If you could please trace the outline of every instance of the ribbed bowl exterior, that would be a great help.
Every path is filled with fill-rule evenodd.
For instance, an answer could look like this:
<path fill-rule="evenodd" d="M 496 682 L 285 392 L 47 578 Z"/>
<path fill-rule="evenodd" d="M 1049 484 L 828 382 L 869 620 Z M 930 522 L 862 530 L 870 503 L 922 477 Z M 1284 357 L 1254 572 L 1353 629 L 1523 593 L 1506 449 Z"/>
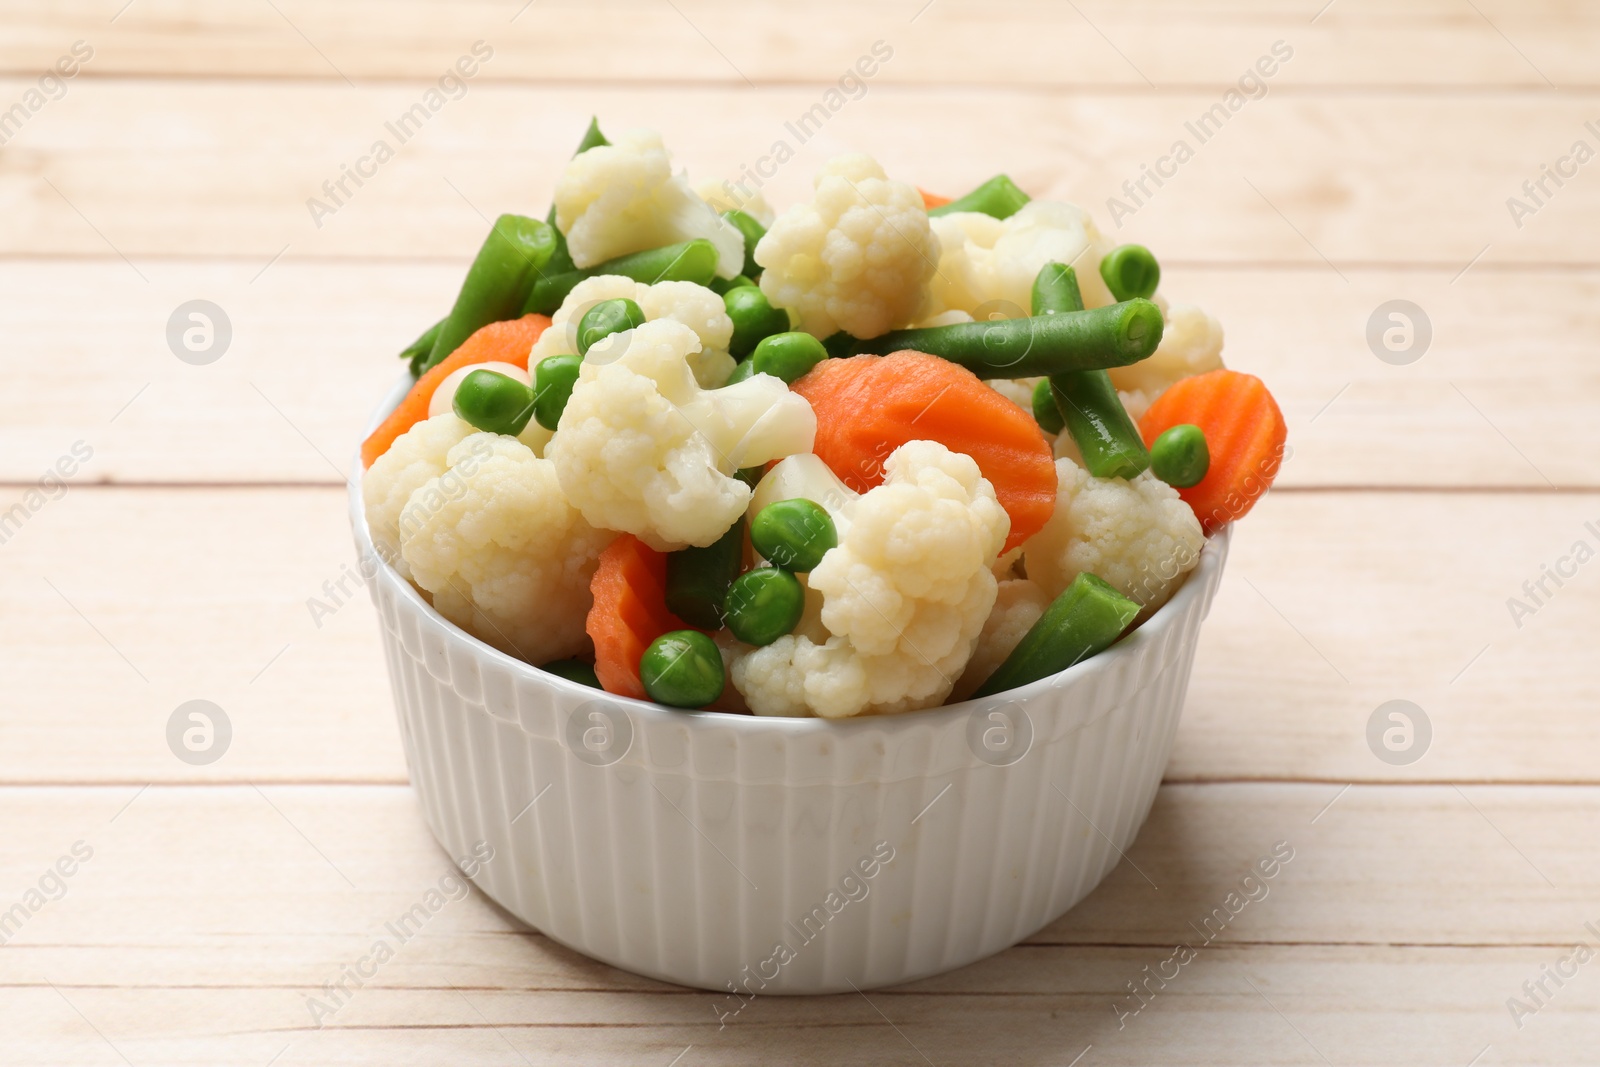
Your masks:
<path fill-rule="evenodd" d="M 408 767 L 435 837 L 456 858 L 494 849 L 473 880 L 514 916 L 576 951 L 639 974 L 704 989 L 751 994 L 842 992 L 890 985 L 960 967 L 1016 944 L 1082 900 L 1118 862 L 1149 811 L 1171 750 L 1201 625 L 1219 581 L 1227 551 L 1227 532 L 1209 540 L 1196 569 L 1172 600 L 1119 646 L 1065 672 L 996 698 L 903 715 L 835 721 L 672 711 L 567 682 L 489 648 L 442 619 L 406 581 L 378 559 L 367 532 L 357 483 L 351 494 L 356 541 L 378 614 Z"/>

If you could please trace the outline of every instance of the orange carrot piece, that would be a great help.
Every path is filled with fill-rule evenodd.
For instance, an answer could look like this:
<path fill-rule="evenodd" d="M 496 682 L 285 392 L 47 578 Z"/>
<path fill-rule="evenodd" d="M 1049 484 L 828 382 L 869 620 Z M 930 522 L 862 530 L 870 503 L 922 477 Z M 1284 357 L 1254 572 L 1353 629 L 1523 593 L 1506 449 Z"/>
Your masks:
<path fill-rule="evenodd" d="M 598 567 L 590 583 L 594 603 L 587 617 L 586 630 L 595 644 L 595 674 L 607 692 L 648 701 L 639 673 L 640 659 L 652 641 L 666 632 L 692 628 L 667 609 L 665 599 L 667 554 L 652 550 L 632 535 L 621 535 L 600 554 Z"/>
<path fill-rule="evenodd" d="M 924 203 L 925 210 L 932 210 L 935 208 L 943 206 L 951 202 L 952 198 L 947 197 L 918 188 L 918 190 L 921 195 Z"/>
<path fill-rule="evenodd" d="M 1031 415 L 980 381 L 971 371 L 938 357 L 908 349 L 885 356 L 864 355 L 824 361 L 791 387 L 811 403 L 819 423 L 813 450 L 844 483 L 861 493 L 884 481 L 884 463 L 896 448 L 912 440 L 933 440 L 974 459 L 1012 521 L 1005 551 L 1022 543 L 1046 524 L 1055 506 L 1057 479 L 1051 449 Z"/>
<path fill-rule="evenodd" d="M 361 453 L 363 468 L 369 468 L 375 460 L 390 448 L 396 439 L 416 424 L 426 419 L 430 402 L 440 383 L 454 371 L 464 366 L 486 362 L 505 362 L 526 369 L 533 344 L 550 324 L 550 319 L 542 315 L 530 314 L 519 319 L 492 323 L 476 331 L 452 353 L 420 377 L 400 403 L 374 432 L 363 442 Z"/>
<path fill-rule="evenodd" d="M 1147 445 L 1171 426 L 1188 423 L 1199 426 L 1205 435 L 1211 462 L 1206 476 L 1193 487 L 1177 489 L 1181 497 L 1190 505 L 1208 535 L 1244 515 L 1270 487 L 1281 465 L 1288 430 L 1277 403 L 1260 379 L 1236 371 L 1221 369 L 1177 381 L 1159 396 L 1140 420 L 1140 431 Z"/>

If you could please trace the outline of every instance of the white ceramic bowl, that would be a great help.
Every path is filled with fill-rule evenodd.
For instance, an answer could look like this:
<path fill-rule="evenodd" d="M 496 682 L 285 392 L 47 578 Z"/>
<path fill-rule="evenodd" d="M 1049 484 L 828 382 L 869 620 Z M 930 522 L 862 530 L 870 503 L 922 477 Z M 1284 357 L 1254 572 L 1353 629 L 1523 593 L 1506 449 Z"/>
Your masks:
<path fill-rule="evenodd" d="M 577 952 L 652 978 L 729 993 L 729 1014 L 751 994 L 840 992 L 895 984 L 960 967 L 1016 944 L 1075 905 L 1115 866 L 1147 816 L 1171 751 L 1200 629 L 1223 571 L 1229 534 L 1212 537 L 1183 587 L 1148 622 L 1114 648 L 1053 677 L 993 698 L 900 715 L 837 721 L 678 711 L 610 695 L 545 673 L 483 644 L 444 619 L 375 552 L 364 517 L 359 477 L 351 485 L 350 510 L 357 548 L 378 613 L 408 766 L 434 836 L 457 858 L 494 853 L 473 878 L 478 887 L 516 917 Z"/>

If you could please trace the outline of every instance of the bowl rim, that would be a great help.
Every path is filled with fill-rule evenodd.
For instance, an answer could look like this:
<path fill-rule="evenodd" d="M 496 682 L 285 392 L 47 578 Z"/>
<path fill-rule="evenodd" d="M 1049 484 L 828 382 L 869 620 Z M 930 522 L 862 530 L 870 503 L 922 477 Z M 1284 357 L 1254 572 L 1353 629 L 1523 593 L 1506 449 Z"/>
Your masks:
<path fill-rule="evenodd" d="M 473 655 L 511 673 L 518 681 L 551 688 L 579 699 L 602 699 L 631 713 L 683 724 L 688 728 L 719 726 L 748 731 L 779 731 L 794 735 L 846 736 L 853 731 L 943 725 L 946 720 L 964 719 L 981 710 L 993 710 L 1008 704 L 1034 705 L 1050 691 L 1084 683 L 1136 661 L 1185 616 L 1196 598 L 1205 597 L 1215 584 L 1209 572 L 1223 567 L 1231 542 L 1232 523 L 1206 537 L 1198 562 L 1171 597 L 1134 631 L 1100 653 L 1059 672 L 999 694 L 889 715 L 861 715 L 843 718 L 771 716 L 748 713 L 672 708 L 645 700 L 605 692 L 539 669 L 534 665 L 495 648 L 445 618 L 377 552 L 366 518 L 362 484 L 366 473 L 357 444 L 348 484 L 350 518 L 363 571 L 371 568 L 373 582 L 383 582 L 434 627 Z M 400 379 L 375 410 L 365 430 L 369 435 L 416 382 L 406 371 Z"/>

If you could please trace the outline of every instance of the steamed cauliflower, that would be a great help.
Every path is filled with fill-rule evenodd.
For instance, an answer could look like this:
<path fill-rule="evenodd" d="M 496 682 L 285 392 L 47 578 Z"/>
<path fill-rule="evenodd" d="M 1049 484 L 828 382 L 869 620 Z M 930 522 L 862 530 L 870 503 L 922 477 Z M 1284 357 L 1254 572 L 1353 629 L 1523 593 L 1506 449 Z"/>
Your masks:
<path fill-rule="evenodd" d="M 1218 321 L 1194 305 L 1172 304 L 1166 311 L 1166 324 L 1159 347 L 1147 358 L 1129 366 L 1113 368 L 1108 372 L 1131 416 L 1137 421 L 1163 391 L 1180 379 L 1222 368 L 1223 330 Z"/>
<path fill-rule="evenodd" d="M 590 348 L 546 455 L 553 461 L 564 492 L 592 526 L 633 534 L 661 552 L 713 543 L 743 514 L 752 492 L 735 471 L 811 449 L 817 425 L 810 405 L 777 378 L 762 373 L 720 390 L 702 390 L 690 368 L 690 359 L 701 350 L 701 341 L 692 328 L 672 319 L 658 319 L 602 339 Z"/>
<path fill-rule="evenodd" d="M 647 284 L 619 275 L 601 275 L 584 280 L 573 288 L 533 347 L 530 366 L 554 355 L 577 354 L 576 330 L 583 314 L 599 302 L 622 298 L 635 300 L 648 321 L 669 318 L 693 329 L 702 347 L 688 359 L 697 382 L 704 388 L 718 388 L 725 383 L 737 364 L 727 351 L 734 327 L 721 296 L 704 287 L 684 280 Z"/>
<path fill-rule="evenodd" d="M 412 575 L 401 554 L 402 528 L 416 521 L 415 514 L 403 524 L 402 517 L 413 493 L 420 487 L 439 478 L 451 465 L 447 457 L 456 445 L 477 432 L 473 427 L 448 411 L 416 424 L 394 441 L 390 448 L 377 458 L 363 476 L 362 485 L 364 508 L 372 540 L 377 553 L 408 580 Z"/>
<path fill-rule="evenodd" d="M 475 432 L 448 450 L 448 469 L 412 492 L 402 527 L 401 554 L 416 584 L 431 595 L 432 603 L 443 616 L 490 645 L 535 664 L 577 655 L 591 649 L 584 622 L 591 605 L 590 584 L 600 553 L 615 535 L 592 528 L 566 500 L 552 465 L 513 437 Z"/>
<path fill-rule="evenodd" d="M 776 219 L 756 247 L 753 258 L 764 269 L 759 285 L 773 306 L 786 308 L 798 319 L 798 328 L 822 338 L 842 329 L 859 338 L 870 338 L 917 320 L 927 299 L 927 283 L 940 257 L 920 192 L 910 184 L 890 180 L 872 158 L 858 154 L 839 157 L 826 164 L 815 179 L 813 201 L 791 207 Z"/>
<path fill-rule="evenodd" d="M 744 262 L 744 236 L 695 193 L 684 176 L 672 174 L 670 158 L 658 133 L 637 129 L 618 136 L 613 144 L 594 147 L 573 157 L 558 183 L 554 195 L 557 228 L 564 234 L 574 264 L 583 269 L 619 256 L 697 238 L 708 238 L 718 250 L 718 277 L 731 278 L 738 274 Z"/>
<path fill-rule="evenodd" d="M 1203 531 L 1189 506 L 1165 483 L 1148 470 L 1131 480 L 1095 478 L 1067 458 L 1057 460 L 1058 492 L 1055 510 L 1046 525 L 1023 545 L 1026 573 L 1052 598 L 1060 594 L 1079 572 L 1090 571 L 1142 605 L 1146 615 L 1165 602 L 1197 562 L 1204 543 Z"/>
<path fill-rule="evenodd" d="M 742 182 L 708 180 L 697 183 L 694 188 L 697 194 L 719 214 L 732 210 L 740 210 L 754 218 L 764 227 L 770 227 L 776 217 L 776 213 L 759 188 L 750 191 Z"/>
<path fill-rule="evenodd" d="M 735 659 L 731 680 L 756 714 L 838 717 L 916 710 L 942 704 L 966 665 L 996 599 L 997 582 L 991 570 L 1010 530 L 1009 519 L 973 460 L 932 441 L 912 441 L 900 447 L 887 459 L 885 483 L 854 499 L 814 456 L 797 456 L 780 464 L 767 478 L 775 477 L 784 466 L 819 468 L 817 492 L 804 494 L 830 510 L 829 498 L 848 501 L 837 544 L 808 575 L 808 588 L 822 597 L 820 621 L 829 636 L 821 643 L 803 633 L 793 633 Z"/>
<path fill-rule="evenodd" d="M 1028 579 L 1010 579 L 1000 581 L 994 607 L 984 625 L 972 656 L 952 693 L 952 700 L 966 700 L 1010 655 L 1049 605 L 1051 599 L 1038 584 Z"/>
<path fill-rule="evenodd" d="M 1114 302 L 1099 273 L 1099 260 L 1114 247 L 1098 230 L 1087 212 L 1072 204 L 1034 200 L 1003 221 L 981 213 L 958 212 L 934 218 L 931 222 L 941 250 L 937 273 L 930 282 L 932 300 L 930 314 L 958 310 L 988 318 L 1010 318 L 1030 315 L 1033 283 L 1044 263 L 1052 261 L 1074 266 L 1085 306 L 1093 308 Z"/>

